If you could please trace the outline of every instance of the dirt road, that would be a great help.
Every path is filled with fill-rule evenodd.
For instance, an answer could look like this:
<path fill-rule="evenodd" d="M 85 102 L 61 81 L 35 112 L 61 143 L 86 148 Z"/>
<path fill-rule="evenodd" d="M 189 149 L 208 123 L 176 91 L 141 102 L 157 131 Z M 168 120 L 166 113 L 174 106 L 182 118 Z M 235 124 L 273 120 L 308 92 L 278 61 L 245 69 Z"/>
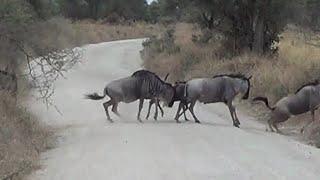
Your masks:
<path fill-rule="evenodd" d="M 106 119 L 102 105 L 102 101 L 90 101 L 82 98 L 85 93 L 97 91 L 101 94 L 104 87 L 110 80 L 128 76 L 141 67 L 141 60 L 139 54 L 142 40 L 127 40 L 87 46 L 85 55 L 81 63 L 67 74 L 68 78 L 59 80 L 56 85 L 55 103 L 64 115 L 60 116 L 55 110 L 48 110 L 41 103 L 33 103 L 32 109 L 42 120 L 52 125 L 60 127 L 68 127 L 59 132 L 59 142 L 56 148 L 41 155 L 43 168 L 33 173 L 29 178 L 43 180 L 165 180 L 175 180 L 250 179 L 268 180 L 273 179 L 303 179 L 308 180 L 320 178 L 320 150 L 297 142 L 287 137 L 271 133 L 265 132 L 265 126 L 243 115 L 239 117 L 242 124 L 240 129 L 233 127 L 227 108 L 222 104 L 208 105 L 196 105 L 196 112 L 203 123 L 197 124 L 190 122 L 176 124 L 173 119 L 177 104 L 171 109 L 165 108 L 165 117 L 161 118 L 156 122 L 151 120 L 140 123 L 136 120 L 137 102 L 130 104 L 119 104 L 119 111 L 123 117 L 118 118 L 113 115 L 115 123 L 109 123 Z"/>

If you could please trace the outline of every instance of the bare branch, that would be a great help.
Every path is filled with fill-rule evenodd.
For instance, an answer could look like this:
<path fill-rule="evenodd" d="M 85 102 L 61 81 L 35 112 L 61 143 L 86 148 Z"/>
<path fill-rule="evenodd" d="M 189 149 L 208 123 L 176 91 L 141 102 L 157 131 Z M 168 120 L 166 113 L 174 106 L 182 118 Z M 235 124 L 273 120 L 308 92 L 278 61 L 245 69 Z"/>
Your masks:
<path fill-rule="evenodd" d="M 39 92 L 39 96 L 37 99 L 42 101 L 47 104 L 48 107 L 52 106 L 59 112 L 58 108 L 54 105 L 51 98 L 54 93 L 54 83 L 59 77 L 66 78 L 64 74 L 76 64 L 82 55 L 82 49 L 78 48 L 72 49 L 56 50 L 44 56 L 37 57 L 33 56 L 31 52 L 28 51 L 23 42 L 17 40 L 5 34 L 0 34 L 0 38 L 4 38 L 8 40 L 15 45 L 18 50 L 25 56 L 27 66 L 27 70 L 26 74 L 33 85 L 33 89 L 34 87 Z"/>

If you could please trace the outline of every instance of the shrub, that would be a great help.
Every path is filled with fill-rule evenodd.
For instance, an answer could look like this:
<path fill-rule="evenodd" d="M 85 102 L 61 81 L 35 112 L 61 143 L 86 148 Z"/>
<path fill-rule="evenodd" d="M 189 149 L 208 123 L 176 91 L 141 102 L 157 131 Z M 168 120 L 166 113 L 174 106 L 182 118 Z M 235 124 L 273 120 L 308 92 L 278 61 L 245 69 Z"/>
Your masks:
<path fill-rule="evenodd" d="M 10 98 L 5 93 L 1 93 L 0 98 L 0 112 L 1 116 L 0 121 L 1 125 L 0 130 L 0 179 L 20 179 L 22 176 L 38 166 L 39 153 L 53 146 L 51 139 L 52 135 L 51 131 L 45 126 L 40 124 L 39 121 L 24 108 L 15 106 L 14 100 Z"/>

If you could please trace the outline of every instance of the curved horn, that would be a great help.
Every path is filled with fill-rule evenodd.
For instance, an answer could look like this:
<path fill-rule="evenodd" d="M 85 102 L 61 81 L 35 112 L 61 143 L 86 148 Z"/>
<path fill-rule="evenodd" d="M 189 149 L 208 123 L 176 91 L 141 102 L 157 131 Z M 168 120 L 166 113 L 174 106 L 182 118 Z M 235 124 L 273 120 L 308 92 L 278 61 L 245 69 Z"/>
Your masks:
<path fill-rule="evenodd" d="M 169 74 L 168 72 L 164 79 L 164 81 L 167 81 L 167 79 L 169 75 Z"/>
<path fill-rule="evenodd" d="M 254 76 L 251 75 L 246 79 L 250 79 L 249 80 Z"/>

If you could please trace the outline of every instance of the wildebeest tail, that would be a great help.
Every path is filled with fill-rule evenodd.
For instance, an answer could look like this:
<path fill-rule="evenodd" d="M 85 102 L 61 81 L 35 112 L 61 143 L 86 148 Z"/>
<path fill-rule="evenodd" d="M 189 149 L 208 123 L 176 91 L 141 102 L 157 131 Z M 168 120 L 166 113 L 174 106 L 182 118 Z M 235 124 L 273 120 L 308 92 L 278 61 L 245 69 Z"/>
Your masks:
<path fill-rule="evenodd" d="M 188 95 L 188 83 L 186 83 L 184 91 L 184 97 L 187 97 Z"/>
<path fill-rule="evenodd" d="M 268 100 L 266 97 L 256 97 L 252 100 L 255 101 L 260 101 L 264 102 L 268 109 L 273 110 L 276 108 L 274 107 L 270 107 Z"/>
<path fill-rule="evenodd" d="M 104 88 L 104 93 L 101 97 L 98 93 L 86 94 L 85 97 L 87 99 L 96 100 L 100 100 L 104 98 L 107 94 L 107 90 L 105 89 Z"/>

